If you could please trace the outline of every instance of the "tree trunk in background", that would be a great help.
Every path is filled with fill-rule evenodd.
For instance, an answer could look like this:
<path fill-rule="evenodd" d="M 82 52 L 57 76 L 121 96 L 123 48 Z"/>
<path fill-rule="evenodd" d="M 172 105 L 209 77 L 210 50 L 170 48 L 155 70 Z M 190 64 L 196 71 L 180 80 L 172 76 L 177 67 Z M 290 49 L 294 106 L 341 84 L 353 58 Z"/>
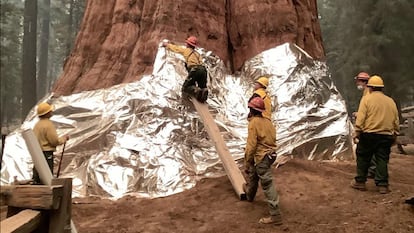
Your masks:
<path fill-rule="evenodd" d="M 84 11 L 84 7 L 86 0 L 77 0 L 73 3 L 75 4 L 74 8 L 73 17 L 73 30 L 72 37 L 75 37 L 80 27 L 80 23 L 82 19 Z"/>
<path fill-rule="evenodd" d="M 37 27 L 37 0 L 25 0 L 24 19 L 23 51 L 22 68 L 22 116 L 26 116 L 30 110 L 36 103 L 36 41 L 37 33 L 36 35 Z"/>
<path fill-rule="evenodd" d="M 69 5 L 68 25 L 68 34 L 70 38 L 72 38 L 73 30 L 73 18 L 74 4 L 74 0 L 70 0 Z M 71 46 L 71 40 L 67 40 L 66 49 L 66 55 L 68 56 L 70 54 Z"/>
<path fill-rule="evenodd" d="M 43 8 L 41 11 L 41 15 L 42 19 L 40 37 L 40 46 L 39 63 L 39 67 L 37 83 L 37 99 L 44 97 L 48 90 L 49 85 L 48 84 L 49 80 L 48 75 L 48 57 L 49 49 L 48 51 L 49 43 L 49 36 L 50 14 L 50 0 L 43 0 Z"/>
<path fill-rule="evenodd" d="M 109 87 L 116 84 L 138 80 L 142 74 L 148 74 L 152 71 L 152 67 L 160 40 L 165 38 L 178 42 L 183 42 L 190 34 L 198 37 L 200 46 L 213 52 L 221 58 L 225 63 L 230 65 L 229 69 L 233 71 L 240 69 L 244 61 L 266 50 L 286 42 L 294 42 L 315 58 L 320 59 L 324 57 L 324 52 L 317 12 L 316 0 L 297 0 L 275 1 L 255 0 L 201 1 L 193 0 L 179 0 L 173 1 L 151 0 L 109 0 L 103 1 L 89 0 L 85 9 L 84 17 L 73 49 L 65 64 L 63 73 L 54 86 L 55 93 L 64 95 L 82 91 Z"/>

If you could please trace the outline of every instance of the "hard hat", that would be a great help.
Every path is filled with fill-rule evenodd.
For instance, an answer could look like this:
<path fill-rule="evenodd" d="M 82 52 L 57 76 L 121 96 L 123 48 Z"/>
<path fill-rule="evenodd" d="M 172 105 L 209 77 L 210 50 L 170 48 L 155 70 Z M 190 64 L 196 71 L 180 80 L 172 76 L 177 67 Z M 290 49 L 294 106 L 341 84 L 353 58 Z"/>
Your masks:
<path fill-rule="evenodd" d="M 360 72 L 357 76 L 354 77 L 355 80 L 359 80 L 368 81 L 370 77 L 368 73 L 364 72 Z"/>
<path fill-rule="evenodd" d="M 195 46 L 193 47 L 197 46 L 197 38 L 195 36 L 191 36 L 187 38 L 185 42 L 190 45 Z"/>
<path fill-rule="evenodd" d="M 266 88 L 268 87 L 269 83 L 269 79 L 267 77 L 263 76 L 260 77 L 255 81 L 260 84 Z"/>
<path fill-rule="evenodd" d="M 251 108 L 252 108 L 260 112 L 266 111 L 265 110 L 264 100 L 260 97 L 254 97 L 253 100 L 252 98 L 248 104 L 248 107 Z"/>
<path fill-rule="evenodd" d="M 382 78 L 380 76 L 374 75 L 375 76 L 371 76 L 368 81 L 367 86 L 372 87 L 384 87 L 384 84 Z"/>
<path fill-rule="evenodd" d="M 41 103 L 37 106 L 37 112 L 38 116 L 42 116 L 52 111 L 53 109 L 53 107 L 47 103 L 45 102 Z"/>

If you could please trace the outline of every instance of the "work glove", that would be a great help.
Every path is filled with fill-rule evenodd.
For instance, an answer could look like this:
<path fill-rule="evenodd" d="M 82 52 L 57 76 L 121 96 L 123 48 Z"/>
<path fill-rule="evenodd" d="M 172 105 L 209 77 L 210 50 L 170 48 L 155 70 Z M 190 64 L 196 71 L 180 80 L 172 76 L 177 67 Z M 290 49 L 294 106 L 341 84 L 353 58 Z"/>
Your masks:
<path fill-rule="evenodd" d="M 353 140 L 354 144 L 358 144 L 359 142 L 359 138 L 357 137 L 353 137 Z"/>
<path fill-rule="evenodd" d="M 169 43 L 169 41 L 165 39 L 162 41 L 162 47 L 166 47 Z"/>
<path fill-rule="evenodd" d="M 353 142 L 356 144 L 360 143 L 359 142 L 360 136 L 360 132 L 359 131 L 355 131 L 353 135 Z"/>

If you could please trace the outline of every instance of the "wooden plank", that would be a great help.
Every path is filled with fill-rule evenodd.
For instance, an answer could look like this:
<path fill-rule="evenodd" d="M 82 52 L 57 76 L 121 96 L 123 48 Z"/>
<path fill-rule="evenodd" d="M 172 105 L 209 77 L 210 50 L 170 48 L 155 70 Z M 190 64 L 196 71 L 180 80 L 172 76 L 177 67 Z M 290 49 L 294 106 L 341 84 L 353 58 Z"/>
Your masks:
<path fill-rule="evenodd" d="M 60 208 L 55 210 L 50 211 L 50 217 L 49 232 L 60 233 L 71 233 L 71 210 L 72 200 L 71 196 L 72 192 L 72 178 L 57 178 L 52 180 L 52 185 L 63 185 L 63 194 L 60 205 Z"/>
<path fill-rule="evenodd" d="M 9 185 L 5 186 L 1 186 L 1 195 L 6 197 L 4 199 L 6 205 L 14 207 L 36 209 L 55 209 L 59 208 L 60 200 L 63 194 L 63 186 L 61 185 L 50 186 L 42 185 Z"/>
<path fill-rule="evenodd" d="M 213 141 L 220 159 L 222 160 L 223 166 L 228 177 L 236 193 L 241 200 L 245 199 L 245 193 L 243 190 L 243 186 L 246 182 L 241 172 L 229 151 L 220 132 L 218 127 L 210 113 L 207 104 L 203 104 L 199 102 L 195 99 L 191 97 L 191 101 L 195 107 L 201 118 L 204 124 L 204 126 L 208 134 Z"/>
<path fill-rule="evenodd" d="M 409 106 L 411 107 L 406 107 L 401 109 L 402 112 L 407 112 L 414 111 L 414 106 Z"/>
<path fill-rule="evenodd" d="M 414 118 L 414 112 L 409 112 L 407 113 L 403 113 L 401 114 L 404 119 L 413 118 Z"/>
<path fill-rule="evenodd" d="M 411 119 L 407 119 L 408 131 L 408 135 L 413 136 L 414 136 L 414 118 L 409 118 Z"/>
<path fill-rule="evenodd" d="M 24 210 L 17 214 L 13 216 L 2 221 L 1 222 L 1 228 L 0 232 L 3 233 L 29 233 L 33 231 L 37 228 L 40 223 L 41 219 L 41 213 L 42 212 L 28 209 Z"/>

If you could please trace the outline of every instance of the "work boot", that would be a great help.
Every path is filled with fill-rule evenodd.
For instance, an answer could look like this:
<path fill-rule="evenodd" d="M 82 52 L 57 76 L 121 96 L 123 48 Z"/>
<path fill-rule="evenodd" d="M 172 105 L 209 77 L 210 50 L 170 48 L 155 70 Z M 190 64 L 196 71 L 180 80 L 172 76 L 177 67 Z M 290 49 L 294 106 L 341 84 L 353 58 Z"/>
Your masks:
<path fill-rule="evenodd" d="M 351 185 L 352 188 L 362 191 L 366 191 L 366 187 L 365 182 L 358 182 L 354 180 L 352 180 Z"/>
<path fill-rule="evenodd" d="M 380 194 L 386 194 L 390 192 L 389 188 L 387 187 L 389 186 L 378 186 L 378 190 Z"/>
<path fill-rule="evenodd" d="M 206 101 L 208 97 L 208 90 L 207 88 L 203 88 L 198 92 L 197 99 L 198 101 L 202 103 L 206 102 Z"/>
<path fill-rule="evenodd" d="M 260 218 L 259 223 L 263 224 L 267 224 L 282 225 L 282 219 L 280 214 L 276 215 Z"/>
<path fill-rule="evenodd" d="M 413 205 L 414 207 L 414 197 L 412 197 L 410 198 L 405 200 L 405 203 L 408 204 Z"/>

